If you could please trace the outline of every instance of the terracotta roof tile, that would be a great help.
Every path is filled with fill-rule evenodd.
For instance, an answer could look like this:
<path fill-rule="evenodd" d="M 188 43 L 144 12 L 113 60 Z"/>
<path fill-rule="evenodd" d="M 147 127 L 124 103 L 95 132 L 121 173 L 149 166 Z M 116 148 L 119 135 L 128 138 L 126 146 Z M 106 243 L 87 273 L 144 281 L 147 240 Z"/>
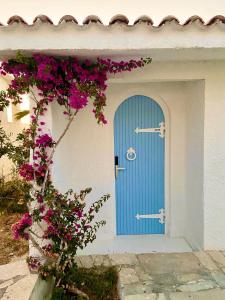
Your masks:
<path fill-rule="evenodd" d="M 26 24 L 27 26 L 27 24 L 22 17 L 15 15 L 11 17 L 10 17 L 8 21 L 7 22 L 8 25 L 11 25 L 17 23 Z"/>
<path fill-rule="evenodd" d="M 153 25 L 153 20 L 149 17 L 145 15 L 141 16 L 135 20 L 134 25 L 138 24 L 139 23 L 145 23 L 149 25 Z"/>
<path fill-rule="evenodd" d="M 62 22 L 69 23 L 71 22 L 72 23 L 78 24 L 77 20 L 72 16 L 70 15 L 66 15 L 64 16 L 59 20 L 59 24 L 64 23 Z"/>
<path fill-rule="evenodd" d="M 193 15 L 195 16 L 192 16 L 185 21 L 183 25 L 184 26 L 189 25 L 187 24 L 191 24 L 197 21 L 198 22 L 202 23 L 204 25 L 205 24 L 203 19 L 197 15 Z"/>
<path fill-rule="evenodd" d="M 89 16 L 88 16 L 84 19 L 83 24 L 84 25 L 86 25 L 92 23 L 98 23 L 103 24 L 99 17 L 95 15 L 91 15 Z"/>
<path fill-rule="evenodd" d="M 112 25 L 117 23 L 121 23 L 129 25 L 127 24 L 129 24 L 129 20 L 126 16 L 119 14 L 117 15 L 116 15 L 113 17 L 111 19 L 109 23 L 109 25 Z"/>
<path fill-rule="evenodd" d="M 215 16 L 209 20 L 207 24 L 205 25 L 209 26 L 214 24 L 218 22 L 220 22 L 224 24 L 225 24 L 225 16 L 220 15 L 216 15 L 218 16 Z"/>
<path fill-rule="evenodd" d="M 37 15 L 33 21 L 33 24 L 38 23 L 46 23 L 53 24 L 52 20 L 47 16 L 45 15 L 38 15 L 38 17 Z"/>
<path fill-rule="evenodd" d="M 154 24 L 152 19 L 148 15 L 144 15 L 139 17 L 135 20 L 133 24 L 130 24 L 130 26 L 134 26 L 140 23 L 144 23 L 148 25 L 160 28 L 172 22 L 180 26 L 186 26 L 196 22 L 198 22 L 205 26 L 210 26 L 214 24 L 219 23 L 225 24 L 225 16 L 219 15 L 212 17 L 208 22 L 204 21 L 201 17 L 196 15 L 189 17 L 186 21 L 181 24 L 179 20 L 174 16 L 167 16 L 157 25 Z M 10 17 L 7 23 L 8 25 L 17 24 L 34 25 L 38 23 L 47 23 L 55 26 L 52 21 L 48 16 L 44 15 L 39 15 L 35 17 L 32 24 L 28 24 L 21 16 L 16 15 L 11 17 Z M 120 23 L 128 25 L 130 20 L 124 15 L 119 14 L 112 17 L 108 24 L 104 24 L 106 26 L 110 26 L 117 23 Z M 85 18 L 82 24 L 85 25 L 92 23 L 96 23 L 103 24 L 100 18 L 95 15 L 90 15 Z M 71 23 L 78 24 L 77 20 L 73 16 L 69 15 L 65 15 L 59 20 L 58 24 L 64 23 Z M 4 26 L 4 25 L 0 22 L 0 26 Z"/>
<path fill-rule="evenodd" d="M 163 19 L 159 24 L 158 27 L 160 27 L 166 24 L 167 23 L 176 22 L 174 23 L 180 24 L 179 20 L 175 17 L 173 16 L 168 16 L 164 18 Z"/>

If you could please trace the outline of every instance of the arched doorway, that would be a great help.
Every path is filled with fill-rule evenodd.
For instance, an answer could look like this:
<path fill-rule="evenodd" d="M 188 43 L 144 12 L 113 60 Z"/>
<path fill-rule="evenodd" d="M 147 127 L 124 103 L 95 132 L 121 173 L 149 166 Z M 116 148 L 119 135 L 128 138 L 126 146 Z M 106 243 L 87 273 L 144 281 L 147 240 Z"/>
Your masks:
<path fill-rule="evenodd" d="M 135 95 L 123 101 L 116 111 L 114 122 L 115 167 L 116 185 L 116 213 L 117 235 L 150 234 L 165 234 L 165 137 L 165 123 L 163 111 L 159 105 L 152 99 L 146 96 L 139 95 Z"/>

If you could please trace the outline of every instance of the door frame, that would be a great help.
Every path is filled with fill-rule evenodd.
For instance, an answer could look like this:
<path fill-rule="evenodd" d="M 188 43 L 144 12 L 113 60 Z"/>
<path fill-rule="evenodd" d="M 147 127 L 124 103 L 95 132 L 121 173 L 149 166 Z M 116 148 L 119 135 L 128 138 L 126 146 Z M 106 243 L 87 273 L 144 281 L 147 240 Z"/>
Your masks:
<path fill-rule="evenodd" d="M 166 130 L 165 139 L 165 159 L 164 188 L 165 213 L 166 217 L 165 224 L 165 234 L 157 234 L 163 236 L 170 236 L 170 121 L 169 110 L 167 105 L 162 96 L 154 93 L 146 93 L 145 88 L 141 89 L 142 88 L 134 89 L 130 90 L 129 92 L 125 91 L 121 94 L 120 100 L 114 111 L 113 126 L 113 151 L 115 151 L 114 136 L 115 132 L 114 131 L 114 121 L 116 112 L 119 106 L 128 98 L 136 95 L 140 95 L 145 96 L 155 101 L 159 105 L 163 112 L 165 120 L 165 126 Z M 114 205 L 115 209 L 114 222 L 115 222 L 114 227 L 115 236 L 117 236 L 116 223 L 116 180 L 114 176 L 114 184 L 115 196 Z M 156 234 L 148 234 L 151 235 L 156 236 Z"/>

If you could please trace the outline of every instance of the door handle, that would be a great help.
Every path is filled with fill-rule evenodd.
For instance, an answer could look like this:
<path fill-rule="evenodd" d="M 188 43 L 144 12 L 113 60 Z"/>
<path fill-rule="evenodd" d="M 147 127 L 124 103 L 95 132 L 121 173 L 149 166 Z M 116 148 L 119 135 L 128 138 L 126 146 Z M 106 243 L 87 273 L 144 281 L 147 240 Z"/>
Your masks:
<path fill-rule="evenodd" d="M 123 167 L 121 167 L 117 165 L 115 167 L 115 178 L 119 177 L 118 176 L 118 172 L 126 169 Z"/>
<path fill-rule="evenodd" d="M 118 172 L 124 170 L 126 169 L 124 167 L 120 167 L 119 164 L 119 160 L 118 156 L 115 156 L 115 178 L 119 177 L 118 176 Z"/>

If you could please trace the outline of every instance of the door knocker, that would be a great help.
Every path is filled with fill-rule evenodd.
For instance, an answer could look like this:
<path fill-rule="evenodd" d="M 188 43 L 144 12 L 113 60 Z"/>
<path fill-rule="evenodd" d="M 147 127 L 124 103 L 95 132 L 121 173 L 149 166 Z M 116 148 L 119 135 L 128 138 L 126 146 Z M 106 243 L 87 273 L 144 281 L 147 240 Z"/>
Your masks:
<path fill-rule="evenodd" d="M 132 161 L 136 159 L 136 152 L 134 148 L 130 147 L 127 151 L 126 156 L 127 160 Z"/>

